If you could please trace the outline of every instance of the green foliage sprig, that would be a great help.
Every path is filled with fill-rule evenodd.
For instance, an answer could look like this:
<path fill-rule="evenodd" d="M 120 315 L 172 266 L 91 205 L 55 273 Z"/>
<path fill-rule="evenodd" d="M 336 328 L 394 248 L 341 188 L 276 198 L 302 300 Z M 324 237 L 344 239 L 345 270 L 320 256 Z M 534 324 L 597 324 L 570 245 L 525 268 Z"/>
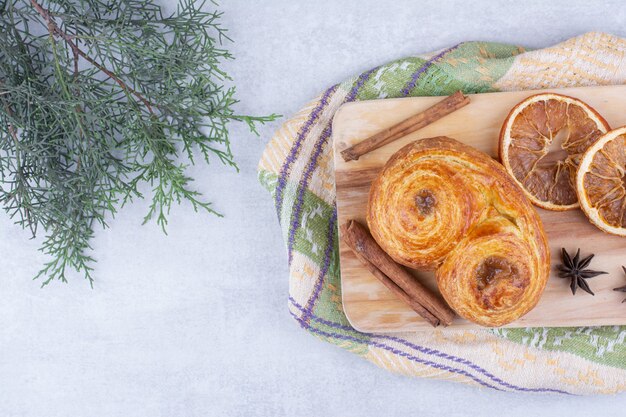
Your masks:
<path fill-rule="evenodd" d="M 191 0 L 182 0 L 175 14 L 167 15 L 150 0 L 0 0 L 0 202 L 16 222 L 36 235 L 43 229 L 45 236 L 42 249 L 50 258 L 38 275 L 45 285 L 54 280 L 66 281 L 69 269 L 79 271 L 93 284 L 93 259 L 89 254 L 94 225 L 107 226 L 106 220 L 125 204 L 142 195 L 139 188 L 146 182 L 153 188 L 152 202 L 144 221 L 154 218 L 164 230 L 171 204 L 187 200 L 195 209 L 217 214 L 208 202 L 189 186 L 192 180 L 186 173 L 186 166 L 179 162 L 182 153 L 191 163 L 200 158 L 207 163 L 215 159 L 236 169 L 229 143 L 228 127 L 230 122 L 244 122 L 255 132 L 255 124 L 273 120 L 278 116 L 256 117 L 236 114 L 233 109 L 235 89 L 223 86 L 230 78 L 218 66 L 232 57 L 221 43 L 229 38 L 219 22 L 220 12 L 203 12 L 203 5 Z"/>

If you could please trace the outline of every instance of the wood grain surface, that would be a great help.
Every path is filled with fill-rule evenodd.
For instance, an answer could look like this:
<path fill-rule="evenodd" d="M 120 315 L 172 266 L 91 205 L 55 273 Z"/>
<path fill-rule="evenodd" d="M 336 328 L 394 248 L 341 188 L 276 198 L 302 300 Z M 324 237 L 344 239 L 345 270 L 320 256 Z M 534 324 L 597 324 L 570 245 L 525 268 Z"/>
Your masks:
<path fill-rule="evenodd" d="M 470 95 L 471 104 L 416 132 L 363 156 L 357 161 L 345 162 L 340 155 L 341 151 L 373 134 L 431 106 L 442 97 L 426 97 L 380 100 L 349 103 L 340 108 L 334 118 L 333 131 L 338 217 L 340 225 L 352 218 L 364 223 L 370 183 L 391 155 L 406 144 L 417 139 L 442 135 L 455 138 L 496 158 L 499 130 L 511 107 L 531 95 L 541 92 L 552 92 L 569 95 L 581 99 L 593 107 L 608 121 L 612 128 L 626 125 L 626 86 L 604 86 Z M 590 267 L 610 273 L 587 280 L 596 296 L 580 291 L 573 297 L 569 288 L 569 280 L 559 278 L 554 268 L 538 306 L 528 314 L 505 327 L 538 327 L 613 325 L 626 324 L 626 303 L 620 304 L 625 295 L 611 290 L 616 287 L 626 285 L 626 276 L 620 267 L 626 264 L 626 239 L 605 234 L 589 223 L 582 211 L 553 212 L 537 209 L 543 221 L 550 245 L 553 266 L 560 264 L 560 249 L 564 246 L 570 253 L 581 247 L 581 255 L 597 254 Z M 359 262 L 349 248 L 340 241 L 340 252 L 343 308 L 353 327 L 364 332 L 390 332 L 424 330 L 432 330 L 429 324 L 398 299 L 363 266 Z M 436 285 L 433 273 L 413 271 L 417 278 L 426 286 L 436 291 Z M 480 327 L 457 317 L 449 329 Z"/>

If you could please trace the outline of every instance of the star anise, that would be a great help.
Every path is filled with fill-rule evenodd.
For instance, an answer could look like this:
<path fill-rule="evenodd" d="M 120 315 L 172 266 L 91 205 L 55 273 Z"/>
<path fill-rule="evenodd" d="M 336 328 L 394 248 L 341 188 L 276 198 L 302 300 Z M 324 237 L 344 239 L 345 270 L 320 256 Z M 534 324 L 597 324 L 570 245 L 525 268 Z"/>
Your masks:
<path fill-rule="evenodd" d="M 626 292 L 626 285 L 624 285 L 624 286 L 612 289 L 615 291 Z M 626 273 L 626 267 L 622 266 L 622 270 L 623 268 L 625 275 Z M 622 303 L 626 302 L 626 297 L 622 302 Z"/>
<path fill-rule="evenodd" d="M 595 295 L 585 280 L 602 274 L 606 274 L 608 272 L 585 269 L 590 263 L 594 256 L 594 253 L 580 260 L 580 248 L 572 259 L 564 248 L 562 248 L 562 264 L 558 266 L 559 271 L 559 277 L 564 278 L 570 278 L 571 282 L 570 287 L 573 295 L 575 294 L 578 287 L 582 288 L 583 290 L 592 295 Z"/>

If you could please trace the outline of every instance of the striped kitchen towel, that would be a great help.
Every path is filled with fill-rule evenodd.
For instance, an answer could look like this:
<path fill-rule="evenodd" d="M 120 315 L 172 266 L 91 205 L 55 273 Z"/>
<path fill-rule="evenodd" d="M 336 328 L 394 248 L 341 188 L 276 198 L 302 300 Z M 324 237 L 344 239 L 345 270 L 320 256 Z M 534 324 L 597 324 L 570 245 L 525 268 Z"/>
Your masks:
<path fill-rule="evenodd" d="M 545 49 L 528 51 L 521 47 L 494 43 L 466 42 L 438 52 L 404 58 L 372 69 L 326 90 L 282 126 L 267 146 L 259 165 L 259 179 L 273 198 L 287 249 L 290 268 L 288 310 L 300 326 L 324 341 L 340 346 L 388 370 L 411 376 L 453 380 L 477 386 L 506 391 L 569 394 L 615 393 L 626 390 L 626 326 L 570 328 L 540 328 L 481 330 L 440 330 L 395 334 L 364 334 L 351 327 L 342 309 L 331 133 L 331 121 L 336 110 L 345 102 L 395 97 L 448 95 L 458 90 L 469 93 L 593 85 L 622 84 L 626 82 L 626 40 L 602 33 L 589 33 Z"/>

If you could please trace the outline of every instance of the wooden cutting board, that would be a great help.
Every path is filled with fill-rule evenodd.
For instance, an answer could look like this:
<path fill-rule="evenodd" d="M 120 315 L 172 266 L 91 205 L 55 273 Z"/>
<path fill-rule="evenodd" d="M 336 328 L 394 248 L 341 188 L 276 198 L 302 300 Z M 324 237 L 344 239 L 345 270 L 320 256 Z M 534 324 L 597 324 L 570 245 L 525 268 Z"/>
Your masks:
<path fill-rule="evenodd" d="M 579 98 L 593 107 L 615 128 L 626 124 L 626 86 L 606 86 L 515 92 L 491 93 L 471 95 L 470 104 L 425 128 L 361 157 L 358 161 L 344 162 L 339 152 L 379 131 L 427 108 L 443 98 L 426 97 L 380 100 L 349 103 L 341 107 L 334 116 L 333 131 L 338 217 L 340 225 L 352 218 L 364 223 L 370 183 L 393 153 L 410 142 L 422 138 L 444 135 L 457 139 L 495 157 L 497 153 L 498 137 L 502 123 L 512 107 L 530 95 L 540 92 L 555 92 Z M 537 327 L 615 325 L 626 324 L 626 303 L 620 304 L 626 294 L 611 290 L 616 287 L 626 285 L 626 276 L 620 267 L 626 264 L 626 239 L 605 234 L 589 223 L 582 211 L 553 212 L 537 209 L 543 221 L 551 250 L 553 270 L 540 302 L 530 313 L 505 327 Z M 399 300 L 360 264 L 348 247 L 340 241 L 340 253 L 343 307 L 352 327 L 364 332 L 395 332 L 433 329 L 423 319 Z M 560 263 L 560 250 L 563 246 L 571 253 L 581 248 L 581 255 L 597 254 L 589 267 L 610 273 L 587 280 L 596 295 L 592 296 L 580 290 L 573 297 L 569 288 L 569 280 L 559 278 L 553 268 Z M 437 292 L 433 273 L 413 271 L 420 281 Z M 449 328 L 476 328 L 480 327 L 458 317 Z"/>

